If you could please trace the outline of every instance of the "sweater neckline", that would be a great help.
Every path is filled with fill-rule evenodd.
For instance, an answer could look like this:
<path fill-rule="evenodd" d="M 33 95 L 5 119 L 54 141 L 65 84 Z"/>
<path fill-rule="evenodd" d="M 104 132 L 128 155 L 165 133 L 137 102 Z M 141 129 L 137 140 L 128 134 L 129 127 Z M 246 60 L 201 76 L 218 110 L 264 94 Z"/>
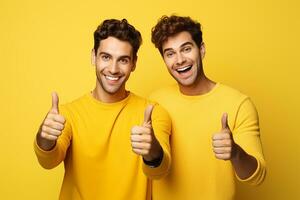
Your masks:
<path fill-rule="evenodd" d="M 134 94 L 129 91 L 128 91 L 129 93 L 127 97 L 119 101 L 111 103 L 107 103 L 100 101 L 93 97 L 92 92 L 93 91 L 91 91 L 86 94 L 86 99 L 87 97 L 89 101 L 94 102 L 92 103 L 98 106 L 111 107 L 115 107 L 119 105 L 123 105 L 127 103 L 127 102 L 133 95 Z"/>
<path fill-rule="evenodd" d="M 178 94 L 179 92 L 180 96 L 186 99 L 193 100 L 194 98 L 194 100 L 198 99 L 202 99 L 212 95 L 213 94 L 220 88 L 222 84 L 218 82 L 217 82 L 213 88 L 208 92 L 203 94 L 197 95 L 186 95 L 180 92 L 180 90 L 178 84 L 177 85 L 177 89 L 176 87 Z"/>

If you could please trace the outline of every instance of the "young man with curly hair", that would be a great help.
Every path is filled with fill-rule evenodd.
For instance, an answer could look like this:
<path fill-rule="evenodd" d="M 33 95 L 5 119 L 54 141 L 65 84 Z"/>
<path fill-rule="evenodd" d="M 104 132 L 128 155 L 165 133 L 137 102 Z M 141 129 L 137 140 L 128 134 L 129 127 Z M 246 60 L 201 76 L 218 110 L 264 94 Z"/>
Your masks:
<path fill-rule="evenodd" d="M 94 47 L 92 51 L 92 62 L 95 66 L 96 76 L 96 85 L 94 89 L 70 103 L 60 106 L 58 104 L 58 97 L 57 93 L 52 93 L 52 107 L 41 125 L 36 137 L 34 147 L 39 163 L 46 169 L 53 168 L 64 161 L 65 173 L 59 198 L 65 200 L 70 199 L 74 200 L 85 199 L 95 200 L 100 199 L 122 200 L 127 199 L 135 200 L 150 199 L 150 179 L 159 178 L 167 173 L 170 167 L 170 160 L 169 137 L 171 126 L 171 122 L 166 111 L 159 106 L 132 93 L 125 89 L 126 82 L 135 68 L 137 59 L 137 53 L 142 41 L 141 34 L 125 20 L 109 19 L 100 24 L 94 34 Z"/>
<path fill-rule="evenodd" d="M 168 199 L 177 200 L 198 200 L 202 199 L 209 200 L 229 200 L 234 199 L 235 189 L 235 177 L 240 181 L 255 185 L 260 184 L 264 179 L 266 172 L 265 164 L 260 137 L 258 115 L 255 107 L 249 97 L 230 87 L 210 80 L 204 73 L 202 61 L 205 55 L 205 45 L 202 39 L 201 24 L 188 17 L 174 16 L 163 16 L 152 30 L 152 41 L 160 53 L 171 76 L 176 80 L 178 84 L 158 90 L 150 96 L 167 110 L 172 120 L 172 131 L 171 142 L 172 166 L 169 174 L 165 178 L 153 182 L 153 200 L 164 200 Z"/>

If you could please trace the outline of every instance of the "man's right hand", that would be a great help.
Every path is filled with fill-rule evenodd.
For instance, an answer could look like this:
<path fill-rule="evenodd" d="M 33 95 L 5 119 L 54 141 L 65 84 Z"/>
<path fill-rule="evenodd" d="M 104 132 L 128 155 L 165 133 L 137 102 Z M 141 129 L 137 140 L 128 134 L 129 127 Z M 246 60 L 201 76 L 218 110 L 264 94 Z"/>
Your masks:
<path fill-rule="evenodd" d="M 49 150 L 53 148 L 55 146 L 56 142 L 56 141 L 61 134 L 63 129 L 64 129 L 65 118 L 61 115 L 59 114 L 58 103 L 59 105 L 59 100 L 58 96 L 56 92 L 52 92 L 52 106 L 41 126 L 38 133 L 37 138 L 37 142 L 40 147 L 45 150 Z"/>

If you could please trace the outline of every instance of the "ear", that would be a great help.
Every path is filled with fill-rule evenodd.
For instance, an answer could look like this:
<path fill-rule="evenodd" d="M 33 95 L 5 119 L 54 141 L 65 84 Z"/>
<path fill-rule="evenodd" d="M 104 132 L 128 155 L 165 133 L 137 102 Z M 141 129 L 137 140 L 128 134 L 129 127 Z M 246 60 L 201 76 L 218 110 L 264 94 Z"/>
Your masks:
<path fill-rule="evenodd" d="M 206 50 L 204 42 L 202 42 L 200 48 L 201 61 L 202 60 L 203 60 L 205 56 Z"/>
<path fill-rule="evenodd" d="M 94 65 L 96 64 L 96 57 L 95 53 L 96 53 L 94 49 L 92 49 L 91 54 L 91 64 Z"/>
<path fill-rule="evenodd" d="M 136 57 L 133 61 L 133 65 L 131 71 L 132 73 L 134 71 L 136 67 L 136 64 L 138 57 L 137 55 Z"/>

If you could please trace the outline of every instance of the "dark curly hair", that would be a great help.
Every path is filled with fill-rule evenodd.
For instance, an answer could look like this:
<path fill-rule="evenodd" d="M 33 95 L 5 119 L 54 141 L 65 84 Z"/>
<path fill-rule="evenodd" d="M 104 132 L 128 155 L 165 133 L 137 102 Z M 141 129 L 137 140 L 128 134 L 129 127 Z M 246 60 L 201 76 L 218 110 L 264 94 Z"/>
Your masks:
<path fill-rule="evenodd" d="M 202 41 L 202 37 L 201 24 L 193 20 L 189 17 L 184 17 L 173 15 L 169 16 L 171 17 L 166 16 L 162 16 L 158 21 L 158 22 L 152 29 L 152 35 L 151 40 L 155 47 L 159 49 L 160 54 L 162 55 L 162 43 L 166 41 L 168 37 L 173 36 L 180 32 L 185 31 L 189 32 L 191 34 L 192 38 L 198 47 L 200 48 Z"/>
<path fill-rule="evenodd" d="M 94 46 L 95 54 L 97 54 L 97 51 L 101 41 L 111 36 L 123 41 L 126 41 L 130 43 L 133 49 L 133 58 L 136 59 L 137 57 L 137 53 L 139 48 L 142 43 L 142 38 L 140 32 L 137 30 L 131 24 L 130 25 L 126 19 L 119 20 L 115 19 L 108 19 L 104 21 L 99 25 L 94 33 Z"/>

